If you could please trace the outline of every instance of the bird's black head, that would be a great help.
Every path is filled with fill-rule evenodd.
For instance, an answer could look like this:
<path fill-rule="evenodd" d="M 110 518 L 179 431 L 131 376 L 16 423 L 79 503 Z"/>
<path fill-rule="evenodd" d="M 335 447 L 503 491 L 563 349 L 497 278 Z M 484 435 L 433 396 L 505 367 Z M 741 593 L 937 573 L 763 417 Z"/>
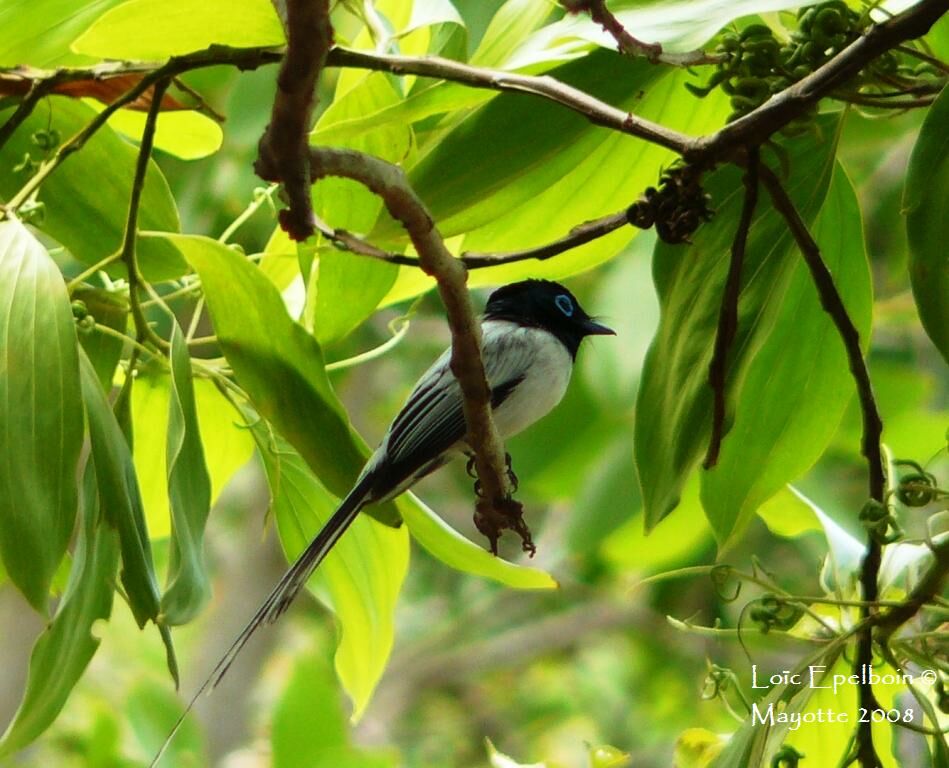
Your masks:
<path fill-rule="evenodd" d="M 530 279 L 500 287 L 491 294 L 486 305 L 485 319 L 506 320 L 523 325 L 539 327 L 549 331 L 561 340 L 574 358 L 583 338 L 590 335 L 613 335 L 615 331 L 597 323 L 585 312 L 571 292 L 557 282 L 535 279 Z"/>

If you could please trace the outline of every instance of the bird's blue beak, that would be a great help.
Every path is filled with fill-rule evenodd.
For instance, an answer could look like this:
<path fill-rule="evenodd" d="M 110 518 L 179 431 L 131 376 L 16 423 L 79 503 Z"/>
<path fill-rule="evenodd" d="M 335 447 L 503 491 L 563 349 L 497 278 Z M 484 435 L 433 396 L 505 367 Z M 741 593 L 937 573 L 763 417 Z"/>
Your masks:
<path fill-rule="evenodd" d="M 585 336 L 586 335 L 616 335 L 614 330 L 604 325 L 597 323 L 592 319 L 588 318 L 580 324 Z"/>

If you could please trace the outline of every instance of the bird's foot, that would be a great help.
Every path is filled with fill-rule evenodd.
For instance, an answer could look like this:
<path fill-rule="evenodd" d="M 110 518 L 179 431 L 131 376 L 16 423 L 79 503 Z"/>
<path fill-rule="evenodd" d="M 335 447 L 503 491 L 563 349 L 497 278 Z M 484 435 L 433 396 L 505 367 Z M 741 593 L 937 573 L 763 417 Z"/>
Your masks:
<path fill-rule="evenodd" d="M 512 498 L 497 499 L 490 501 L 479 495 L 474 516 L 475 525 L 478 529 L 489 541 L 492 554 L 497 555 L 498 551 L 497 543 L 503 530 L 508 529 L 513 531 L 521 537 L 523 551 L 528 553 L 532 558 L 536 551 L 536 547 L 533 543 L 530 530 L 523 518 L 523 505 Z"/>
<path fill-rule="evenodd" d="M 478 478 L 476 466 L 476 458 L 474 453 L 467 453 L 468 460 L 466 466 L 466 472 L 468 476 L 476 480 L 474 486 L 476 495 L 481 499 L 483 496 L 480 480 Z M 516 493 L 519 486 L 519 480 L 512 468 L 512 460 L 509 453 L 505 453 L 505 466 L 506 472 L 511 488 L 511 493 Z"/>

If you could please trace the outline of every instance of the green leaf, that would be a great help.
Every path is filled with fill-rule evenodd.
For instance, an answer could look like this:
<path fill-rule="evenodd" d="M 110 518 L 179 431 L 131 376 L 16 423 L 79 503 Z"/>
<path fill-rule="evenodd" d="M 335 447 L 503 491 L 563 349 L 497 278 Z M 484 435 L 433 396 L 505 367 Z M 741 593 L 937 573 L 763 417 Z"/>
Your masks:
<path fill-rule="evenodd" d="M 221 125 L 206 115 L 190 110 L 162 111 L 157 120 L 154 141 L 155 148 L 185 160 L 199 159 L 211 155 L 219 150 L 223 141 L 223 131 Z M 148 113 L 127 109 L 119 109 L 109 120 L 109 125 L 115 130 L 139 143 Z"/>
<path fill-rule="evenodd" d="M 32 651 L 25 692 L 16 714 L 0 741 L 0 759 L 15 752 L 34 740 L 53 722 L 65 704 L 70 693 L 98 648 L 100 640 L 92 632 L 94 623 L 110 616 L 113 597 L 113 583 L 118 562 L 118 543 L 114 531 L 100 518 L 93 466 L 89 460 L 84 474 L 82 520 L 70 571 L 68 585 L 53 620 L 39 637 Z"/>
<path fill-rule="evenodd" d="M 72 291 L 72 300 L 82 301 L 96 322 L 122 333 L 126 332 L 129 309 L 127 297 L 121 293 L 90 286 L 79 286 Z M 124 344 L 122 340 L 110 335 L 93 330 L 87 333 L 80 333 L 79 341 L 94 367 L 101 385 L 106 392 L 111 391 L 115 369 L 119 361 Z"/>
<path fill-rule="evenodd" d="M 394 636 L 394 609 L 408 565 L 408 539 L 404 530 L 383 525 L 361 514 L 332 550 L 309 583 L 313 590 L 336 614 L 340 628 L 335 668 L 354 705 L 353 719 L 361 716 L 388 660 Z M 272 496 L 272 509 L 288 560 L 294 561 L 336 509 L 338 498 L 326 490 L 300 456 L 285 440 L 269 431 L 259 418 L 252 431 L 263 460 Z"/>
<path fill-rule="evenodd" d="M 534 31 L 551 15 L 552 6 L 545 0 L 508 0 L 498 10 L 492 18 L 476 50 L 472 55 L 470 63 L 477 66 L 493 68 L 501 68 L 527 35 Z"/>
<path fill-rule="evenodd" d="M 760 505 L 811 467 L 828 446 L 855 391 L 844 346 L 829 315 L 823 311 L 810 273 L 795 249 L 792 275 L 785 289 L 771 300 L 782 302 L 774 326 L 751 362 L 745 380 L 734 396 L 735 419 L 724 441 L 717 466 L 702 474 L 702 502 L 721 545 L 726 546 L 744 529 Z M 825 201 L 811 230 L 865 348 L 869 345 L 872 299 L 869 266 L 864 248 L 862 223 L 855 191 L 841 167 L 836 165 Z"/>
<path fill-rule="evenodd" d="M 196 379 L 193 383 L 204 453 L 211 482 L 211 501 L 213 505 L 234 473 L 250 459 L 253 453 L 253 440 L 244 427 L 236 423 L 232 407 L 209 379 Z M 145 511 L 148 531 L 152 539 L 163 538 L 171 534 L 171 510 L 169 502 L 165 442 L 159 439 L 137 440 L 134 449 L 134 460 Z M 159 436 L 168 433 L 171 379 L 161 371 L 137 377 L 131 395 L 135 434 Z"/>
<path fill-rule="evenodd" d="M 662 522 L 646 536 L 642 512 L 634 513 L 624 524 L 602 540 L 602 555 L 615 568 L 647 576 L 695 562 L 703 551 L 707 551 L 713 539 L 712 532 L 705 518 L 699 498 L 698 479 L 693 476 L 684 488 L 681 501 L 675 519 Z M 626 482 L 635 482 L 629 475 L 627 452 L 625 459 Z M 619 504 L 624 497 L 612 496 L 613 504 Z M 605 496 L 609 489 L 604 489 Z"/>
<path fill-rule="evenodd" d="M 309 274 L 306 305 L 304 311 L 304 325 L 313 331 L 320 344 L 325 346 L 344 337 L 368 317 L 392 286 L 398 271 L 394 265 L 346 253 L 321 250 L 321 255 Z M 335 227 L 358 232 L 369 231 L 382 208 L 382 200 L 365 186 L 346 179 L 329 178 L 314 185 L 314 209 L 320 217 Z M 327 109 L 320 119 L 319 125 L 331 124 L 399 102 L 401 98 L 385 75 L 371 72 Z M 408 152 L 412 142 L 412 131 L 408 125 L 401 123 L 380 124 L 370 133 L 333 142 L 336 146 L 344 146 L 393 162 L 399 162 Z"/>
<path fill-rule="evenodd" d="M 211 487 L 200 433 L 187 344 L 176 321 L 172 329 L 170 357 L 172 386 L 168 422 L 166 457 L 169 501 L 172 515 L 172 531 L 168 583 L 161 601 L 161 611 L 167 623 L 173 625 L 188 623 L 210 598 L 210 588 L 203 550 L 204 529 L 210 509 Z"/>
<path fill-rule="evenodd" d="M 79 387 L 76 334 L 70 305 L 61 274 L 45 249 L 18 220 L 0 221 L 0 425 L 0 552 L 10 579 L 38 611 L 46 611 L 50 583 L 62 559 L 74 527 L 77 506 L 76 469 L 83 438 L 83 421 Z"/>
<path fill-rule="evenodd" d="M 304 315 L 304 323 L 313 329 L 314 334 L 321 345 L 327 346 L 344 338 L 363 322 L 375 310 L 394 282 L 398 272 L 398 267 L 377 260 L 324 248 L 313 268 Z"/>
<path fill-rule="evenodd" d="M 512 758 L 496 749 L 490 739 L 485 739 L 489 761 L 491 768 L 554 768 L 554 766 L 548 762 L 534 763 L 527 764 L 518 762 Z"/>
<path fill-rule="evenodd" d="M 592 150 L 608 140 L 610 134 L 591 125 L 584 117 L 549 101 L 526 98 L 521 94 L 504 93 L 496 97 L 449 133 L 408 173 L 413 189 L 424 200 L 443 235 L 450 236 L 474 229 L 526 202 L 562 178 L 565 172 L 584 163 Z M 660 78 L 660 69 L 604 51 L 560 67 L 550 73 L 560 80 L 623 109 L 639 103 L 642 92 Z M 374 236 L 383 240 L 402 235 L 401 226 L 387 215 L 376 226 Z M 443 172 L 446 167 L 454 169 L 450 175 Z M 614 186 L 619 184 L 612 173 Z"/>
<path fill-rule="evenodd" d="M 949 218 L 944 214 L 949 207 L 949 132 L 945 129 L 949 121 L 949 89 L 944 89 L 930 108 L 922 127 L 910 158 L 903 199 L 909 246 L 909 271 L 914 297 L 923 327 L 946 361 L 949 362 L 949 251 L 945 246 L 949 239 Z"/>
<path fill-rule="evenodd" d="M 340 145 L 347 141 L 373 131 L 383 125 L 392 123 L 408 125 L 432 116 L 478 106 L 496 97 L 498 93 L 483 89 L 475 89 L 444 81 L 438 81 L 415 89 L 405 98 L 380 106 L 374 110 L 324 124 L 321 119 L 310 136 L 311 145 Z"/>
<path fill-rule="evenodd" d="M 404 28 L 400 30 L 399 36 L 404 36 L 413 31 L 438 24 L 447 24 L 464 25 L 464 21 L 450 0 L 415 0 L 411 5 L 411 14 Z M 395 0 L 395 4 L 403 6 L 407 5 L 401 0 Z"/>
<path fill-rule="evenodd" d="M 159 592 L 155 576 L 150 543 L 145 525 L 140 495 L 131 454 L 127 441 L 96 377 L 95 371 L 85 354 L 80 352 L 80 375 L 82 396 L 85 403 L 93 461 L 101 506 L 105 520 L 118 532 L 122 559 L 121 579 L 130 608 L 140 629 L 149 619 L 157 624 L 166 648 L 169 669 L 177 686 L 178 676 L 174 652 L 167 626 L 159 622 Z"/>
<path fill-rule="evenodd" d="M 108 126 L 104 126 L 45 181 L 39 192 L 39 199 L 45 206 L 40 228 L 68 249 L 74 258 L 86 265 L 93 265 L 120 249 L 124 231 L 138 150 L 122 139 Z M 34 111 L 0 150 L 0 196 L 8 200 L 29 180 L 29 171 L 10 171 L 28 154 L 38 161 L 45 158 L 32 141 L 33 133 L 55 129 L 64 141 L 83 129 L 96 113 L 90 107 L 71 98 L 52 96 L 44 100 L 44 108 Z M 156 163 L 150 161 L 140 205 L 139 228 L 177 232 L 179 226 L 177 210 L 167 183 Z M 138 239 L 137 256 L 143 276 L 152 282 L 178 277 L 186 271 L 186 264 L 174 247 L 166 241 Z M 116 262 L 107 269 L 111 276 L 125 276 L 125 266 Z M 0 114 L 0 124 L 9 117 L 9 111 Z"/>
<path fill-rule="evenodd" d="M 326 376 L 321 349 L 315 339 L 288 316 L 281 297 L 274 285 L 240 253 L 211 239 L 192 236 L 169 236 L 200 275 L 205 295 L 219 343 L 238 380 L 258 410 L 297 449 L 330 492 L 341 498 L 348 492 L 369 454 L 363 443 L 355 438 L 347 417 Z M 389 504 L 369 509 L 394 521 L 397 515 Z"/>
<path fill-rule="evenodd" d="M 674 757 L 674 765 L 678 768 L 707 768 L 711 762 L 721 751 L 727 740 L 718 734 L 703 728 L 694 727 L 685 730 L 676 741 Z"/>
<path fill-rule="evenodd" d="M 415 540 L 435 557 L 447 565 L 460 571 L 491 579 L 507 586 L 520 589 L 552 589 L 559 585 L 547 572 L 540 569 L 513 564 L 493 555 L 483 547 L 476 544 L 463 536 L 448 525 L 412 493 L 405 493 L 395 503 Z"/>
<path fill-rule="evenodd" d="M 787 538 L 795 538 L 809 532 L 820 532 L 826 540 L 828 555 L 821 576 L 826 591 L 847 595 L 852 594 L 855 588 L 855 575 L 858 571 L 866 550 L 866 545 L 843 528 L 815 502 L 793 487 L 788 485 L 756 510 L 773 534 Z"/>
<path fill-rule="evenodd" d="M 204 0 L 198 4 L 185 0 L 130 0 L 104 14 L 75 41 L 72 47 L 76 52 L 98 57 L 116 59 L 160 60 L 202 49 L 214 44 L 242 47 L 281 45 L 285 42 L 282 26 L 272 5 L 265 0 Z"/>
<path fill-rule="evenodd" d="M 0 28 L 8 31 L 0 41 L 0 66 L 7 67 L 22 65 L 50 68 L 64 66 L 80 66 L 94 62 L 91 57 L 75 54 L 70 49 L 72 42 L 101 15 L 125 0 L 89 0 L 79 4 L 72 0 L 6 0 L 0 7 Z"/>
<path fill-rule="evenodd" d="M 677 506 L 683 484 L 706 450 L 711 423 L 712 395 L 708 377 L 728 259 L 743 198 L 743 186 L 739 170 L 728 166 L 709 175 L 704 182 L 717 215 L 695 233 L 692 246 L 657 245 L 653 262 L 653 276 L 661 306 L 660 325 L 645 362 L 636 407 L 635 458 L 644 500 L 646 528 L 650 529 Z M 773 327 L 799 257 L 783 220 L 763 198 L 754 217 L 745 255 L 737 332 L 729 356 L 728 393 L 739 392 L 750 365 Z M 836 118 L 821 120 L 819 136 L 814 132 L 784 145 L 792 175 L 785 187 L 806 223 L 813 221 L 826 195 L 834 163 Z M 731 529 L 714 531 L 721 542 L 731 533 Z"/>
<path fill-rule="evenodd" d="M 452 250 L 507 251 L 540 245 L 562 237 L 574 224 L 616 212 L 638 198 L 646 186 L 655 185 L 661 169 L 671 163 L 674 156 L 666 149 L 591 125 L 583 117 L 550 103 L 539 103 L 521 94 L 501 94 L 457 126 L 409 174 L 415 188 L 430 207 L 443 235 L 464 237 Z M 603 51 L 554 70 L 553 75 L 635 114 L 691 134 L 703 134 L 724 122 L 725 101 L 715 96 L 696 102 L 683 87 L 687 74 L 668 72 Z M 533 276 L 561 279 L 590 269 L 614 257 L 638 232 L 629 227 L 545 261 L 524 261 L 471 272 L 471 286 L 505 283 Z M 434 282 L 417 269 L 403 267 L 385 303 L 404 300 L 430 288 Z M 390 221 L 382 218 L 377 226 L 383 238 L 396 233 Z M 465 169 L 448 175 L 438 169 L 445 167 Z"/>

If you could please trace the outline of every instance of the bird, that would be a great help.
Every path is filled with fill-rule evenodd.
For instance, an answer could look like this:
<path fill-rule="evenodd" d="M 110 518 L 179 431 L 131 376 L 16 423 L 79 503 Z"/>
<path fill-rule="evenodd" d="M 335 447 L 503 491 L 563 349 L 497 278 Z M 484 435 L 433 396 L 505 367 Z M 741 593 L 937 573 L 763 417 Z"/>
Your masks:
<path fill-rule="evenodd" d="M 201 686 L 151 765 L 155 765 L 200 694 L 218 684 L 250 637 L 261 625 L 274 622 L 282 615 L 361 510 L 371 504 L 389 501 L 456 457 L 469 455 L 461 389 L 450 368 L 451 350 L 450 346 L 421 376 L 352 487 L 328 521 L 289 568 Z M 502 439 L 517 434 L 550 412 L 565 394 L 581 342 L 588 336 L 616 334 L 586 313 L 571 292 L 556 281 L 529 279 L 499 287 L 489 295 L 481 323 L 483 365 L 489 386 L 493 420 Z"/>

